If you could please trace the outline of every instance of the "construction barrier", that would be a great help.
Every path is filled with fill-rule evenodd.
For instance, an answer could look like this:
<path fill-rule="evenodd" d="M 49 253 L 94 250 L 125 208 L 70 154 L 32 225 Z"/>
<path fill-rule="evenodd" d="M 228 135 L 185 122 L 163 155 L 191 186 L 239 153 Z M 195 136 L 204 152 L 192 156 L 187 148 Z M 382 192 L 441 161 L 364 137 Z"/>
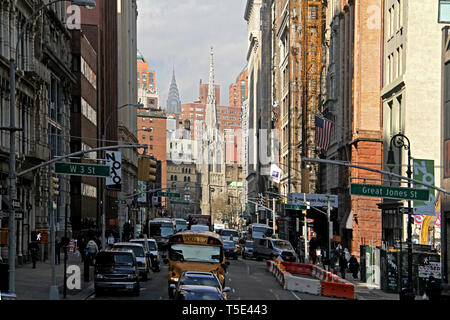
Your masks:
<path fill-rule="evenodd" d="M 313 267 L 312 265 L 302 263 L 290 262 L 281 262 L 281 266 L 288 272 L 292 274 L 312 275 Z"/>
<path fill-rule="evenodd" d="M 341 298 L 354 299 L 354 286 L 351 282 L 346 283 L 342 282 L 334 282 L 322 281 L 321 284 L 321 293 L 323 296 L 336 297 Z"/>
<path fill-rule="evenodd" d="M 296 291 L 310 294 L 341 298 L 354 299 L 354 286 L 351 282 L 347 281 L 332 273 L 323 269 L 320 266 L 301 263 L 266 260 L 266 270 L 272 273 L 284 289 Z M 295 276 L 295 274 L 306 275 L 310 275 L 316 279 L 311 279 L 304 277 Z"/>
<path fill-rule="evenodd" d="M 315 295 L 321 295 L 321 283 L 319 280 L 315 279 L 310 279 L 302 277 L 295 276 L 291 274 L 287 274 L 286 276 L 285 274 L 286 288 L 287 290 L 291 290 Z"/>

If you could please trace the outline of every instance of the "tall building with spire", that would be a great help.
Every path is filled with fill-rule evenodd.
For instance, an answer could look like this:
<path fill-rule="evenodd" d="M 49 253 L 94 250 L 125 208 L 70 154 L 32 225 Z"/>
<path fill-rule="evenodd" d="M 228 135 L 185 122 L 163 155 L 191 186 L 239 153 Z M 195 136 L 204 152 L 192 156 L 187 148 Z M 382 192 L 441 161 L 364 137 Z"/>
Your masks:
<path fill-rule="evenodd" d="M 181 112 L 181 102 L 175 76 L 175 71 L 173 68 L 173 74 L 171 83 L 168 96 L 167 103 L 166 107 L 167 113 L 178 114 Z"/>
<path fill-rule="evenodd" d="M 213 210 L 212 204 L 214 199 L 218 198 L 226 192 L 226 187 L 225 172 L 226 168 L 225 163 L 224 141 L 223 136 L 219 129 L 219 124 L 217 120 L 217 111 L 214 78 L 214 67 L 213 50 L 211 47 L 210 62 L 209 87 L 206 108 L 205 120 L 203 124 L 201 147 L 202 156 L 201 169 L 202 201 L 201 208 L 202 214 L 210 214 L 212 222 L 219 222 L 221 217 L 218 214 L 217 210 Z"/>

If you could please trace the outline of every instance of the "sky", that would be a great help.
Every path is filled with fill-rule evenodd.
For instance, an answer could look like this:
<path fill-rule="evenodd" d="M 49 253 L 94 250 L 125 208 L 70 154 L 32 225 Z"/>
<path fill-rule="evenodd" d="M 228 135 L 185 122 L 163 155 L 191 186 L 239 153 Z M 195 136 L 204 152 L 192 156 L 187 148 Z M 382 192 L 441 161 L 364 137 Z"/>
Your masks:
<path fill-rule="evenodd" d="M 198 100 L 199 82 L 208 83 L 209 77 L 210 46 L 214 49 L 215 83 L 221 86 L 221 105 L 228 105 L 228 89 L 246 65 L 247 43 L 247 22 L 243 19 L 247 0 L 138 0 L 138 48 L 149 65 L 150 69 L 156 72 L 156 83 L 161 107 L 165 108 L 174 67 L 176 80 L 182 103 L 189 103 Z"/>

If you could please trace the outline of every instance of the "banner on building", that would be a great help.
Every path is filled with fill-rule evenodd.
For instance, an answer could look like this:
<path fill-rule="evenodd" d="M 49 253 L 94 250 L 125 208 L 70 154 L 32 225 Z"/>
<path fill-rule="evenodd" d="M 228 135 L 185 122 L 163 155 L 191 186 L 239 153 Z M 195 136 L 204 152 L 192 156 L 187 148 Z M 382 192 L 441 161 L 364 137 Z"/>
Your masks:
<path fill-rule="evenodd" d="M 429 184 L 435 186 L 434 161 L 435 160 L 413 159 L 413 179 L 422 182 Z M 428 189 L 430 192 L 429 201 L 414 201 L 414 208 L 413 215 L 428 215 L 435 216 L 435 194 L 434 189 L 423 185 L 416 184 L 413 188 L 422 189 Z"/>
<path fill-rule="evenodd" d="M 117 151 L 106 151 L 106 163 L 110 168 L 110 177 L 106 177 L 106 184 L 107 190 L 117 191 L 119 192 L 121 191 L 122 179 L 121 168 L 122 170 L 122 161 L 121 152 Z"/>
<path fill-rule="evenodd" d="M 280 183 L 281 171 L 281 170 L 276 164 L 272 164 L 271 167 L 270 172 L 271 172 L 270 174 L 272 181 L 276 183 Z"/>

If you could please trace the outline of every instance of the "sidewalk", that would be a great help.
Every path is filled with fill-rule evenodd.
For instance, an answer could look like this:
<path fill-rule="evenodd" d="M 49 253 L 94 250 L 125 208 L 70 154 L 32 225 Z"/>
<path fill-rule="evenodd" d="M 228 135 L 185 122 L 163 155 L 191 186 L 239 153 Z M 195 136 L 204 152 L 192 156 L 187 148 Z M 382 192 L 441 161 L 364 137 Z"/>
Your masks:
<path fill-rule="evenodd" d="M 15 292 L 18 300 L 48 300 L 50 287 L 52 283 L 52 269 L 50 261 L 42 262 L 38 261 L 34 270 L 32 267 L 32 263 L 21 265 L 23 266 L 16 265 L 15 274 Z M 78 265 L 80 268 L 81 290 L 67 290 L 66 300 L 83 300 L 93 293 L 93 267 L 90 267 L 90 282 L 84 282 L 84 264 L 81 260 L 81 256 L 74 254 L 68 254 L 67 268 L 71 265 Z M 64 260 L 64 255 L 61 253 L 61 263 L 56 266 L 56 280 L 58 287 L 58 291 L 60 295 L 60 300 L 63 300 Z"/>
<path fill-rule="evenodd" d="M 355 288 L 355 299 L 358 300 L 400 300 L 399 294 L 387 293 L 380 289 L 380 287 L 374 284 L 366 283 L 362 282 L 358 279 L 354 279 L 351 273 L 346 273 L 345 280 L 346 280 L 354 284 Z M 421 296 L 416 295 L 415 300 L 422 300 Z"/>

